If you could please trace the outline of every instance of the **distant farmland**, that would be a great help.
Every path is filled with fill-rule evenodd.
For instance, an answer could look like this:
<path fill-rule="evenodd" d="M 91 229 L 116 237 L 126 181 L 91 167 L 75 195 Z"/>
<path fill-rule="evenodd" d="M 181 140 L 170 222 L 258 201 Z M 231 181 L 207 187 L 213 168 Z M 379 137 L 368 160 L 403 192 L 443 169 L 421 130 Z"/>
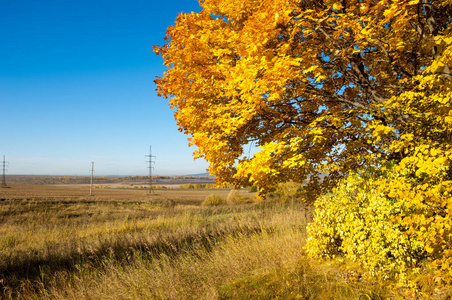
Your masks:
<path fill-rule="evenodd" d="M 74 185 L 86 185 L 90 183 L 90 176 L 60 176 L 38 175 L 6 175 L 6 182 L 9 183 L 43 185 L 58 185 L 62 184 L 67 185 L 69 184 Z M 142 185 L 143 186 L 149 186 L 149 176 L 94 176 L 94 185 L 112 187 L 130 187 Z M 153 185 L 158 185 L 175 188 L 185 184 L 206 184 L 211 185 L 215 183 L 212 177 L 206 176 L 153 176 L 152 181 Z"/>

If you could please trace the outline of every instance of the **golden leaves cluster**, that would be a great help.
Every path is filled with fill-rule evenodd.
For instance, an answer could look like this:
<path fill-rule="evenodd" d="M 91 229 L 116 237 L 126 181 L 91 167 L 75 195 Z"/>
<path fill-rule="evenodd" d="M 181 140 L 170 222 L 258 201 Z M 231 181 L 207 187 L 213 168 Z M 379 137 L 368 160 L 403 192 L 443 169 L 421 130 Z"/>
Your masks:
<path fill-rule="evenodd" d="M 408 272 L 416 271 L 418 263 L 424 258 L 424 250 L 425 244 L 423 239 L 406 234 L 407 226 L 394 221 L 399 217 L 409 215 L 410 211 L 405 202 L 395 202 L 386 197 L 381 186 L 381 179 L 394 177 L 392 171 L 377 179 L 365 173 L 352 173 L 328 194 L 321 197 L 317 200 L 314 220 L 308 227 L 309 236 L 306 247 L 307 253 L 313 257 L 333 258 L 342 257 L 361 263 L 367 271 L 366 276 L 384 280 L 391 279 L 401 286 L 415 286 L 407 277 Z"/>
<path fill-rule="evenodd" d="M 429 28 L 424 2 L 401 0 L 360 1 L 254 0 L 205 0 L 200 3 L 203 8 L 199 13 L 179 14 L 174 26 L 169 27 L 165 46 L 155 46 L 155 51 L 163 57 L 168 68 L 164 75 L 156 80 L 159 94 L 170 99 L 170 105 L 176 109 L 175 116 L 181 131 L 191 135 L 190 143 L 197 146 L 194 157 L 204 157 L 210 164 L 210 172 L 217 175 L 219 181 L 244 184 L 250 181 L 264 192 L 276 182 L 291 179 L 299 181 L 327 173 L 333 180 L 375 159 L 386 158 L 390 153 L 388 142 L 406 133 L 405 116 L 413 117 L 406 104 L 422 98 L 426 90 L 421 86 L 438 85 L 437 79 L 426 81 L 425 76 L 438 76 L 450 63 L 451 42 L 448 22 L 443 15 L 436 21 L 441 28 L 433 33 Z M 442 104 L 442 115 L 437 115 L 437 109 L 431 112 L 445 124 L 452 123 L 452 115 L 444 115 L 450 93 L 444 90 L 436 95 Z M 448 5 L 446 1 L 433 1 L 433 6 Z M 423 105 L 415 104 L 420 110 Z M 432 49 L 437 53 L 432 57 Z"/>

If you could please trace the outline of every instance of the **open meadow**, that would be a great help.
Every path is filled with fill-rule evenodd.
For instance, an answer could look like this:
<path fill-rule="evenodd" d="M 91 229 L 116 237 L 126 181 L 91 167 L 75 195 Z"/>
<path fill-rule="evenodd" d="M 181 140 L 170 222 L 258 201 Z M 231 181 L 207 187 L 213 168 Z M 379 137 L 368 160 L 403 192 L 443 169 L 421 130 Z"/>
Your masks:
<path fill-rule="evenodd" d="M 334 266 L 316 263 L 306 257 L 303 248 L 306 238 L 306 226 L 311 211 L 299 202 L 285 204 L 252 200 L 255 195 L 245 190 L 238 191 L 248 202 L 208 206 L 201 205 L 207 195 L 214 194 L 226 199 L 231 190 L 225 189 L 168 189 L 156 190 L 154 195 L 149 195 L 146 190 L 128 189 L 97 189 L 91 197 L 87 187 L 12 184 L 10 188 L 0 190 L 0 298 L 8 299 L 244 299 L 382 299 L 387 291 L 377 283 L 366 283 L 353 277 L 354 271 L 342 271 Z"/>

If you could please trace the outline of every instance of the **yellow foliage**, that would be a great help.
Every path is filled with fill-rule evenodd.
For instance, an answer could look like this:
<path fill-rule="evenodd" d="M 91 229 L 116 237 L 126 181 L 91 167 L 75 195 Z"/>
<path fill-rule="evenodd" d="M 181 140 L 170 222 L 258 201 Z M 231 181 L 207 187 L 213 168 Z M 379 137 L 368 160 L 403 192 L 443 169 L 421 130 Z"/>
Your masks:
<path fill-rule="evenodd" d="M 201 12 L 179 15 L 174 26 L 168 28 L 165 45 L 154 47 L 156 53 L 162 56 L 168 69 L 156 82 L 159 95 L 168 98 L 180 130 L 190 136 L 189 142 L 196 147 L 194 158 L 203 158 L 210 163 L 209 170 L 219 183 L 258 187 L 262 196 L 270 192 L 276 183 L 289 181 L 304 182 L 312 195 L 327 190 L 351 171 L 373 166 L 379 175 L 369 179 L 373 186 L 365 183 L 354 175 L 350 175 L 352 187 L 343 181 L 333 193 L 340 196 L 323 196 L 317 204 L 317 220 L 311 227 L 312 238 L 308 248 L 314 254 L 330 256 L 342 253 L 361 262 L 378 278 L 397 277 L 400 283 L 406 284 L 405 271 L 424 255 L 433 262 L 444 284 L 452 284 L 452 214 L 452 173 L 450 165 L 452 158 L 452 0 L 327 1 L 271 0 L 200 0 Z M 394 164 L 388 172 L 384 166 Z M 344 214 L 340 217 L 331 207 Z"/>
<path fill-rule="evenodd" d="M 416 271 L 417 264 L 422 259 L 428 259 L 436 268 L 437 275 L 441 278 L 440 284 L 452 285 L 452 275 L 450 271 L 452 259 L 452 226 L 452 182 L 450 178 L 449 167 L 442 165 L 438 166 L 442 171 L 433 176 L 427 174 L 418 179 L 414 174 L 426 165 L 416 163 L 411 165 L 405 162 L 411 157 L 407 157 L 402 164 L 389 168 L 384 167 L 379 171 L 380 175 L 351 174 L 329 194 L 321 197 L 316 202 L 317 208 L 314 221 L 308 228 L 309 236 L 307 250 L 310 255 L 317 257 L 334 257 L 340 255 L 360 262 L 369 270 L 369 274 L 381 279 L 396 278 L 400 285 L 415 287 L 417 283 L 408 281 L 408 273 Z M 418 150 L 428 156 L 434 153 L 436 157 L 422 157 L 428 161 L 444 161 L 438 159 L 439 153 L 419 146 Z"/>
<path fill-rule="evenodd" d="M 309 236 L 306 249 L 311 256 L 331 258 L 343 256 L 351 260 L 360 262 L 368 271 L 368 276 L 377 278 L 381 280 L 394 279 L 402 286 L 414 286 L 407 279 L 407 271 L 412 272 L 417 263 L 423 258 L 425 244 L 422 239 L 414 238 L 407 233 L 408 227 L 394 221 L 403 216 L 409 215 L 410 211 L 405 201 L 394 202 L 380 191 L 380 180 L 361 174 L 352 173 L 330 193 L 319 198 L 316 202 L 316 210 L 314 220 L 308 227 Z"/>
<path fill-rule="evenodd" d="M 218 183 L 233 183 L 237 186 L 255 185 L 264 193 L 269 192 L 275 183 L 292 179 L 299 182 L 323 174 L 329 174 L 328 183 L 342 177 L 349 171 L 387 159 L 393 159 L 395 154 L 413 150 L 411 142 L 421 136 L 442 140 L 452 134 L 451 94 L 452 30 L 450 25 L 451 5 L 450 0 L 418 1 L 328 1 L 321 5 L 315 1 L 281 0 L 201 0 L 202 11 L 178 15 L 175 24 L 167 29 L 166 44 L 154 47 L 156 53 L 162 56 L 167 69 L 164 75 L 156 80 L 158 95 L 168 98 L 181 131 L 190 135 L 189 143 L 196 146 L 195 158 L 204 157 L 210 164 L 209 172 L 216 175 Z M 249 151 L 251 142 L 257 146 L 253 154 Z"/>

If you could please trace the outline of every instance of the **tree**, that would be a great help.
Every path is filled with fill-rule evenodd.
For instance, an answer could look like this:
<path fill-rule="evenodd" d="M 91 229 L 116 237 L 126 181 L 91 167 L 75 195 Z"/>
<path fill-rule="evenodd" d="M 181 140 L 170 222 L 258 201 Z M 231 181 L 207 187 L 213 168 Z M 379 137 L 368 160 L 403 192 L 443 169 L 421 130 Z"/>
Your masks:
<path fill-rule="evenodd" d="M 252 183 L 265 193 L 274 183 L 291 179 L 299 182 L 308 179 L 313 186 L 320 187 L 320 175 L 328 174 L 322 184 L 329 185 L 352 170 L 368 165 L 377 166 L 389 160 L 414 166 L 437 159 L 435 167 L 447 169 L 450 163 L 452 117 L 451 104 L 452 32 L 451 24 L 452 0 L 357 0 L 345 1 L 323 0 L 205 0 L 200 2 L 203 9 L 198 13 L 180 14 L 167 32 L 166 44 L 154 47 L 168 68 L 164 75 L 156 80 L 159 95 L 170 99 L 180 131 L 190 135 L 190 144 L 198 147 L 194 154 L 196 158 L 203 157 L 211 164 L 209 170 L 219 181 L 245 185 Z M 261 149 L 252 156 L 246 154 L 251 143 Z M 431 160 L 431 151 L 438 151 Z"/>
<path fill-rule="evenodd" d="M 190 135 L 190 144 L 198 146 L 194 157 L 204 157 L 210 164 L 210 171 L 220 182 L 256 186 L 266 194 L 276 182 L 293 180 L 301 182 L 307 179 L 316 188 L 328 187 L 354 170 L 361 170 L 373 184 L 364 186 L 353 174 L 339 184 L 332 197 L 342 194 L 348 202 L 353 196 L 366 204 L 372 194 L 376 203 L 382 202 L 392 209 L 390 213 L 378 209 L 372 210 L 381 227 L 366 223 L 362 230 L 378 233 L 385 228 L 401 228 L 397 233 L 409 240 L 422 241 L 422 248 L 414 251 L 428 258 L 436 268 L 443 282 L 452 286 L 452 76 L 452 0 L 315 0 L 205 0 L 200 3 L 203 8 L 199 13 L 182 14 L 177 17 L 176 24 L 168 28 L 166 44 L 154 47 L 168 68 L 163 77 L 156 80 L 159 95 L 170 99 L 180 130 Z M 323 208 L 317 210 L 319 225 L 331 227 L 321 218 L 328 215 L 329 198 L 325 195 Z M 362 250 L 363 261 L 371 262 L 375 253 Z M 245 155 L 252 143 L 261 149 L 252 155 Z M 399 269 L 401 277 L 410 264 L 402 262 Z M 344 222 L 346 228 L 357 228 Z M 330 241 L 329 232 L 324 240 Z"/>

